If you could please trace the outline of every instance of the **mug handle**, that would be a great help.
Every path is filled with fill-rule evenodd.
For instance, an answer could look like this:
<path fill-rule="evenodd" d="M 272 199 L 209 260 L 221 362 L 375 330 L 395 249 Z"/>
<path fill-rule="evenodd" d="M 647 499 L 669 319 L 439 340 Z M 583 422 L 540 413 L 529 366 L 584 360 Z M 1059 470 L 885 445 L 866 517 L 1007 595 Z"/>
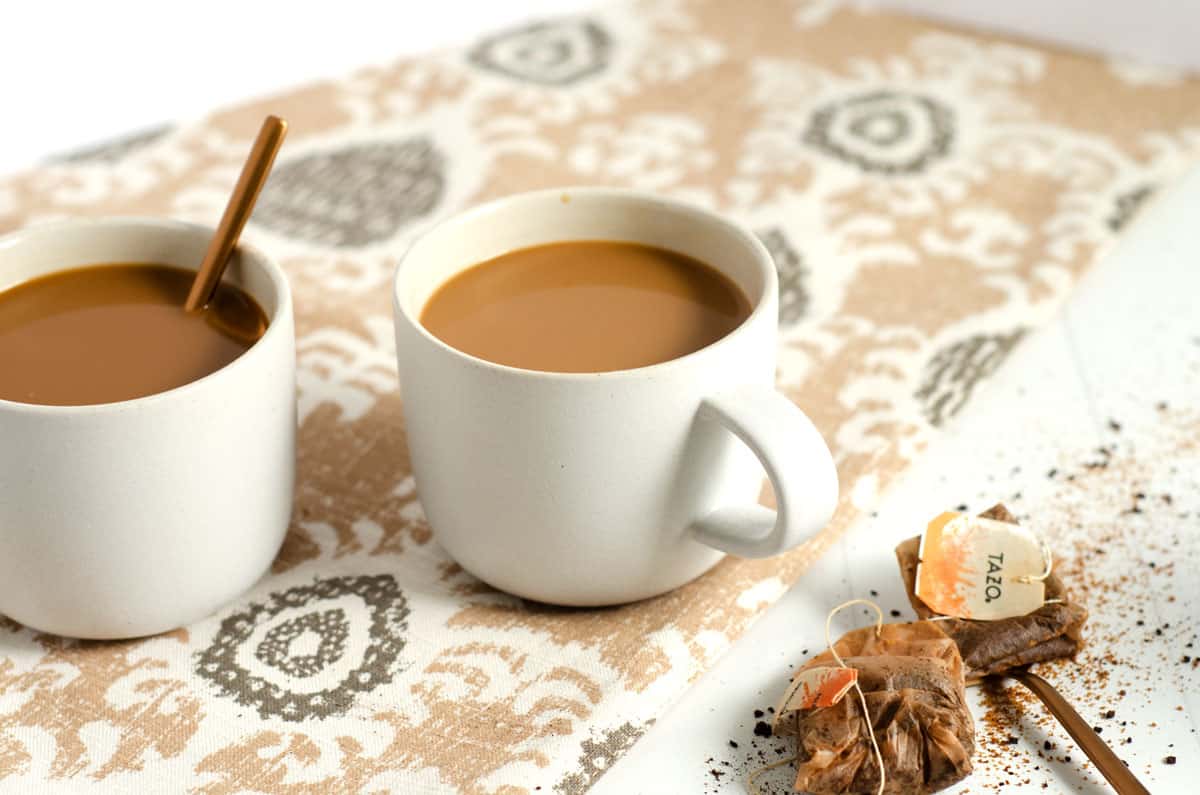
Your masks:
<path fill-rule="evenodd" d="M 721 507 L 694 523 L 690 529 L 696 539 L 703 543 L 736 556 L 751 558 L 769 557 L 793 548 L 823 528 L 833 515 L 838 499 L 837 471 L 829 448 L 807 415 L 786 397 L 772 388 L 751 385 L 704 399 L 697 414 L 701 421 L 718 423 L 745 443 L 760 461 L 773 487 L 777 505 L 776 512 L 755 503 Z"/>

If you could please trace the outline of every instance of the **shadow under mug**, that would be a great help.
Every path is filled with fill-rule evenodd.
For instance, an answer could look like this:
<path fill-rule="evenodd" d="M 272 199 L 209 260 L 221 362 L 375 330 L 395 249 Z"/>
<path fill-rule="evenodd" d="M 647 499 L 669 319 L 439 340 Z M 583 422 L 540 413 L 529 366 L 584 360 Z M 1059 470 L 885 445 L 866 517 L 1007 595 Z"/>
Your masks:
<path fill-rule="evenodd" d="M 774 389 L 778 300 L 777 274 L 769 254 L 754 234 L 716 214 L 676 201 L 620 189 L 584 188 L 519 194 L 482 205 L 436 226 L 413 245 L 399 264 L 394 285 L 396 340 L 407 436 L 419 496 L 436 538 L 464 569 L 494 586 L 526 598 L 563 605 L 594 606 L 634 601 L 672 590 L 711 568 L 725 553 L 762 558 L 790 549 L 821 529 L 831 518 L 838 496 L 837 474 L 829 449 L 804 412 Z M 419 314 L 434 290 L 462 270 L 514 249 L 568 240 L 621 240 L 674 249 L 715 267 L 739 285 L 754 307 L 747 321 L 725 337 L 691 354 L 650 367 L 602 373 L 558 373 L 526 370 L 487 362 L 446 345 L 420 325 Z M 757 505 L 764 470 L 773 485 L 778 512 Z"/>
<path fill-rule="evenodd" d="M 285 275 L 276 264 L 251 246 L 240 245 L 224 277 L 251 294 L 265 310 L 270 323 L 263 337 L 232 363 L 194 382 L 155 395 L 103 405 L 47 406 L 0 400 L 0 613 L 38 630 L 80 638 L 108 639 L 143 636 L 183 626 L 210 613 L 251 586 L 266 571 L 282 543 L 290 518 L 294 485 L 296 425 L 293 309 Z M 0 289 L 58 270 L 100 263 L 158 263 L 196 269 L 214 229 L 152 217 L 68 221 L 31 227 L 0 237 Z"/>

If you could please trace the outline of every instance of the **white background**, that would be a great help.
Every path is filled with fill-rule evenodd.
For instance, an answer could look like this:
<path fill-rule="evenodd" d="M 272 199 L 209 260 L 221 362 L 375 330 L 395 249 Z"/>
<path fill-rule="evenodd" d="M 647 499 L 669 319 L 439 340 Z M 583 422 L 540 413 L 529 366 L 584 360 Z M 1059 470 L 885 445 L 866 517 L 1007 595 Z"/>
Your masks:
<path fill-rule="evenodd" d="M 164 122 L 197 118 L 216 108 L 317 79 L 335 77 L 362 66 L 470 41 L 481 33 L 534 17 L 573 12 L 596 4 L 597 0 L 348 0 L 320 3 L 298 0 L 210 0 L 188 3 L 135 0 L 15 0 L 6 6 L 0 42 L 0 174 L 29 167 L 42 158 Z M 1043 34 L 1079 45 L 1132 54 L 1147 61 L 1200 64 L 1200 4 L 1192 0 L 936 0 L 871 0 L 870 4 L 898 6 L 960 20 L 976 19 L 1003 30 Z M 726 0 L 730 2 L 790 2 L 786 0 Z"/>
<path fill-rule="evenodd" d="M 481 33 L 531 18 L 577 11 L 596 4 L 592 0 L 342 0 L 336 2 L 225 0 L 183 3 L 139 0 L 15 0 L 5 8 L 0 44 L 0 174 L 30 167 L 42 158 L 169 121 L 196 119 L 217 108 L 323 78 L 336 78 L 359 67 L 468 42 Z"/>

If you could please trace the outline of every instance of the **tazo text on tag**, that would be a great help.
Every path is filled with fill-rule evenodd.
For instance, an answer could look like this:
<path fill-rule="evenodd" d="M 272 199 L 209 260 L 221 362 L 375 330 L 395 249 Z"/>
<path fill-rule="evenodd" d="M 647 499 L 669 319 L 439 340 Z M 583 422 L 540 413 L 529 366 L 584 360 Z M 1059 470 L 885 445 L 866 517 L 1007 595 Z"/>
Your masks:
<path fill-rule="evenodd" d="M 1041 607 L 1045 600 L 1043 577 L 1047 565 L 1040 540 L 1033 532 L 1018 525 L 947 511 L 930 522 L 922 538 L 916 577 L 916 595 L 932 609 L 940 614 L 962 618 L 993 620 L 1027 614 Z"/>

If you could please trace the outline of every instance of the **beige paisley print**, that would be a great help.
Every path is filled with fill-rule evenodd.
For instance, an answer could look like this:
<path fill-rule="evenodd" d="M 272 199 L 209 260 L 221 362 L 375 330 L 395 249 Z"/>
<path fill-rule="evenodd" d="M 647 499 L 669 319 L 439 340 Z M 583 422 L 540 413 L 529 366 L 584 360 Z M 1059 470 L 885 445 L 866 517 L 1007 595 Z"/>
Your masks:
<path fill-rule="evenodd" d="M 112 792 L 191 790 L 206 793 L 452 792 L 493 794 L 584 792 L 646 728 L 919 455 L 926 439 L 972 398 L 1028 330 L 1049 318 L 1076 280 L 1146 200 L 1200 153 L 1200 83 L 1166 74 L 1148 83 L 1118 64 L 823 2 L 638 0 L 495 33 L 465 49 L 377 68 L 216 114 L 196 124 L 129 138 L 0 182 L 0 230 L 74 215 L 151 214 L 214 222 L 261 116 L 273 111 L 291 119 L 293 131 L 248 234 L 282 261 L 293 283 L 298 316 L 299 479 L 293 527 L 271 574 L 243 598 L 184 630 L 130 643 L 81 643 L 37 635 L 10 622 L 0 623 L 0 787 L 18 792 L 98 782 Z M 581 184 L 627 185 L 692 200 L 735 216 L 760 233 L 778 263 L 782 284 L 779 384 L 809 412 L 834 449 L 844 490 L 838 514 L 827 531 L 794 553 L 769 561 L 726 560 L 703 578 L 659 599 L 605 610 L 567 610 L 526 603 L 484 587 L 445 556 L 426 523 L 409 469 L 393 351 L 388 281 L 400 255 L 421 229 L 474 203 L 522 189 Z"/>

